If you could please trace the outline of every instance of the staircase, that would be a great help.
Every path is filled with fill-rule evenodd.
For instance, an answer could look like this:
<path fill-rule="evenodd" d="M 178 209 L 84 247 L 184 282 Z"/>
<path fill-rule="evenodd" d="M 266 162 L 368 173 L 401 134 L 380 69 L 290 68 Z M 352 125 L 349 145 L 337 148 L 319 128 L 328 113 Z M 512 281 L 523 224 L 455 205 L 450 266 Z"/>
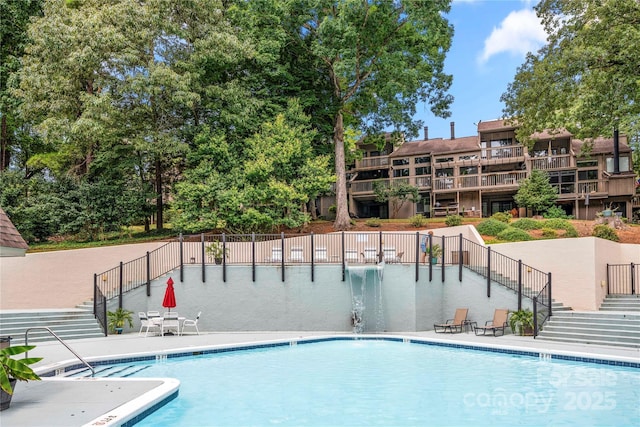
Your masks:
<path fill-rule="evenodd" d="M 23 311 L 12 310 L 8 311 L 0 311 L 0 336 L 11 336 L 11 346 L 24 344 L 25 332 L 28 328 L 37 327 L 48 327 L 63 340 L 87 338 L 104 337 L 104 333 L 91 311 L 76 309 L 27 310 Z M 34 330 L 29 333 L 29 344 L 46 341 L 56 340 L 47 330 Z"/>
<path fill-rule="evenodd" d="M 639 313 L 640 315 L 640 295 L 609 295 L 605 300 L 600 307 L 600 311 L 621 311 Z"/>
<path fill-rule="evenodd" d="M 578 343 L 633 347 L 640 348 L 640 299 L 637 295 L 625 296 L 616 296 L 608 296 L 602 305 L 600 311 L 588 312 L 562 311 L 554 311 L 552 317 L 545 324 L 537 339 Z"/>

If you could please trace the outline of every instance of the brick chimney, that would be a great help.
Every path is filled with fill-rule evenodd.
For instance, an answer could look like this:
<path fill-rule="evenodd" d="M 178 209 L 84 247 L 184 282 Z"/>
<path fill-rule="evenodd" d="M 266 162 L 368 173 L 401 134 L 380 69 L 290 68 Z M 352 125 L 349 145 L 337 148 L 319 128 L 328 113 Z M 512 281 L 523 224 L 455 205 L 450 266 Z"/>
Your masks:
<path fill-rule="evenodd" d="M 453 122 L 450 122 L 451 136 L 452 141 L 454 138 L 455 140 L 455 122 L 451 121 Z"/>
<path fill-rule="evenodd" d="M 428 140 L 428 126 L 424 126 L 424 140 Z"/>

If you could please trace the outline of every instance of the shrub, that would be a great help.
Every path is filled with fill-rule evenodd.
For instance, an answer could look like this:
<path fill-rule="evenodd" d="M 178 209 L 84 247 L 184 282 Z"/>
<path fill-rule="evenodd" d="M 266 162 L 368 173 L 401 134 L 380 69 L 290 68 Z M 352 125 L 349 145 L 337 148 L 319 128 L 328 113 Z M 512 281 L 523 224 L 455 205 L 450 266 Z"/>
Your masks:
<path fill-rule="evenodd" d="M 367 219 L 364 224 L 370 227 L 380 227 L 381 225 L 381 220 L 378 218 L 374 217 L 374 218 Z"/>
<path fill-rule="evenodd" d="M 572 219 L 573 217 L 574 216 L 568 215 L 567 215 L 563 209 L 561 207 L 557 206 L 551 206 L 543 215 L 543 217 L 549 219 L 553 218 L 568 219 Z"/>
<path fill-rule="evenodd" d="M 409 219 L 410 224 L 415 227 L 418 228 L 418 227 L 422 227 L 427 224 L 427 219 L 422 215 L 418 214 L 413 216 Z"/>
<path fill-rule="evenodd" d="M 554 218 L 552 219 L 548 219 L 543 222 L 543 227 L 546 228 L 558 230 L 565 230 L 564 237 L 578 237 L 578 233 L 574 226 L 567 220 L 558 218 Z"/>
<path fill-rule="evenodd" d="M 594 227 L 592 235 L 595 237 L 601 238 L 617 242 L 619 241 L 619 237 L 614 229 L 604 224 L 601 224 Z"/>
<path fill-rule="evenodd" d="M 511 227 L 507 227 L 496 236 L 503 241 L 513 242 L 520 241 L 526 241 L 534 239 L 526 231 Z"/>
<path fill-rule="evenodd" d="M 511 213 L 507 212 L 497 212 L 491 216 L 491 219 L 494 219 L 501 222 L 508 224 L 510 221 L 512 217 Z"/>
<path fill-rule="evenodd" d="M 337 210 L 337 206 L 334 204 L 330 206 L 329 205 L 328 212 L 332 214 L 336 214 Z"/>
<path fill-rule="evenodd" d="M 529 218 L 521 218 L 510 224 L 513 227 L 523 230 L 536 230 L 541 228 L 541 224 L 539 221 Z"/>
<path fill-rule="evenodd" d="M 496 236 L 502 231 L 509 226 L 503 222 L 497 220 L 492 218 L 487 220 L 480 223 L 476 226 L 478 232 L 483 235 L 490 236 Z"/>
<path fill-rule="evenodd" d="M 550 239 L 558 237 L 557 236 L 557 231 L 553 229 L 547 228 L 543 228 L 542 231 L 542 237 L 546 238 L 550 238 Z"/>
<path fill-rule="evenodd" d="M 454 226 L 458 226 L 462 224 L 462 217 L 459 215 L 448 215 L 445 220 L 445 224 L 450 227 Z"/>

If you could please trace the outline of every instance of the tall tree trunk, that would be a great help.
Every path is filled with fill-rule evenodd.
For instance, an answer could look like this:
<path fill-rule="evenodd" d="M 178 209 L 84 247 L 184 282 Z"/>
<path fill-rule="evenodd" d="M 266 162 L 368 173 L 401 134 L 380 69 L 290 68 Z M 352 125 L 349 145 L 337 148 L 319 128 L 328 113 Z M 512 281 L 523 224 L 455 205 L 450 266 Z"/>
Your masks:
<path fill-rule="evenodd" d="M 6 116 L 5 114 L 2 114 L 1 121 L 0 130 L 0 171 L 4 170 L 9 167 L 10 159 L 8 147 L 8 134 Z"/>
<path fill-rule="evenodd" d="M 333 226 L 335 230 L 341 231 L 349 229 L 351 224 L 348 208 L 348 204 L 346 182 L 346 173 L 344 143 L 344 127 L 342 110 L 337 113 L 334 131 L 335 159 L 335 168 L 337 180 L 336 183 L 336 218 Z"/>
<path fill-rule="evenodd" d="M 157 217 L 156 230 L 163 230 L 163 198 L 162 194 L 163 190 L 162 181 L 162 168 L 160 160 L 156 160 L 155 176 L 157 196 L 156 208 L 157 210 Z"/>

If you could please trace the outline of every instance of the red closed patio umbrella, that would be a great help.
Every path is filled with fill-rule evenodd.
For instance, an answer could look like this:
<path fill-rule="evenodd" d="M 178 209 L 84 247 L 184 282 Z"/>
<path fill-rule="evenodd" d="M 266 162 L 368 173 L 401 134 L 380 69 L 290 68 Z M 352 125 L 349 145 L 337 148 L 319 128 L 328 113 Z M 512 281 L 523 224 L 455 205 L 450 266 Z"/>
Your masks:
<path fill-rule="evenodd" d="M 171 277 L 170 277 L 167 282 L 167 286 L 164 297 L 163 301 L 162 306 L 169 309 L 169 310 L 176 307 L 176 303 L 175 294 L 173 286 L 173 281 Z"/>

